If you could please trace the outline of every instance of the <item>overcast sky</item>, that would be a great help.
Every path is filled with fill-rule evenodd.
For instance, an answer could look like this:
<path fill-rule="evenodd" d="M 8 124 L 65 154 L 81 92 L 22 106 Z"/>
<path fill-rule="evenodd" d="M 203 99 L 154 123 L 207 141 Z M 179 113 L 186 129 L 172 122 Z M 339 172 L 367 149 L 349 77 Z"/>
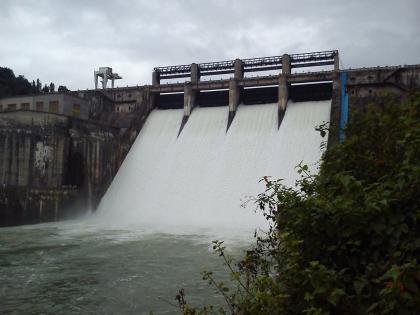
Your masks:
<path fill-rule="evenodd" d="M 159 66 L 266 56 L 336 49 L 340 51 L 341 67 L 354 67 L 384 65 L 420 64 L 420 0 L 297 0 L 293 1 L 273 0 L 205 0 L 132 1 L 128 0 L 35 0 L 31 1 L 9 0 L 0 0 L 0 65 L 12 68 L 16 74 L 22 74 L 30 80 L 40 78 L 43 83 L 54 82 L 58 85 L 65 85 L 71 89 L 93 88 L 93 71 L 100 66 L 110 66 L 124 78 L 116 84 L 120 86 L 151 84 L 152 67 Z"/>

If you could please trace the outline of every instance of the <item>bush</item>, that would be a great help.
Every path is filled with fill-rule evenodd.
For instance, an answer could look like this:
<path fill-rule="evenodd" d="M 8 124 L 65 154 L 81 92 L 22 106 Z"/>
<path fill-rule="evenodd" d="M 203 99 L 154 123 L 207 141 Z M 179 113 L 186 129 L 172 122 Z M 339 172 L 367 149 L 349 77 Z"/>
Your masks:
<path fill-rule="evenodd" d="M 371 106 L 362 114 L 355 114 L 345 131 L 346 139 L 325 152 L 318 175 L 309 175 L 307 166 L 300 164 L 297 171 L 303 175 L 293 188 L 285 187 L 280 180 L 275 180 L 265 177 L 266 191 L 256 198 L 257 204 L 271 224 L 268 234 L 257 236 L 256 247 L 246 253 L 245 258 L 235 264 L 225 255 L 223 242 L 215 241 L 214 248 L 222 256 L 229 267 L 236 289 L 232 292 L 225 286 L 216 282 L 211 273 L 205 272 L 203 277 L 214 284 L 224 295 L 228 305 L 228 313 L 245 315 L 270 314 L 418 314 L 420 310 L 420 136 L 420 95 L 414 95 L 402 104 L 392 98 L 380 105 Z M 185 314 L 210 314 L 209 308 L 196 309 L 185 306 Z"/>

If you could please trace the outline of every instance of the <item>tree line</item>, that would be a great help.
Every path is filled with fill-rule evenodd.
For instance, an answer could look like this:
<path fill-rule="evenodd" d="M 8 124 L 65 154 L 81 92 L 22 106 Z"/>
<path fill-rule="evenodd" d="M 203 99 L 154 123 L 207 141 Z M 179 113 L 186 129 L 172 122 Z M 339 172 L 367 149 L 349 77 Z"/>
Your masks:
<path fill-rule="evenodd" d="M 42 81 L 38 78 L 31 82 L 22 75 L 15 76 L 15 75 L 12 69 L 5 67 L 0 67 L 0 98 L 5 97 L 19 95 L 39 94 L 44 93 L 56 92 L 56 88 L 54 83 L 46 84 L 42 85 Z M 63 93 L 69 91 L 66 86 L 61 85 L 57 87 L 57 92 Z"/>

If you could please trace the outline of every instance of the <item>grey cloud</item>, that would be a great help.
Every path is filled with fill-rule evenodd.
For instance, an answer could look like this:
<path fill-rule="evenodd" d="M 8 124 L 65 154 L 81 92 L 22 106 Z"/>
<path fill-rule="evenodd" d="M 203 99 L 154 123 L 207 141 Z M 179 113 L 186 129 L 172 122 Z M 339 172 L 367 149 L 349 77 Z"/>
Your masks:
<path fill-rule="evenodd" d="M 55 1 L 51 0 L 39 1 L 1 0 L 0 5 L 0 18 L 2 22 L 0 60 L 2 66 L 7 66 L 30 79 L 40 77 L 42 81 L 68 85 L 72 89 L 92 87 L 93 83 L 92 75 L 94 68 L 106 65 L 110 66 L 124 77 L 120 85 L 150 84 L 151 72 L 154 66 L 261 56 L 333 49 L 339 49 L 344 67 L 420 63 L 420 2 L 413 0 L 390 1 L 386 0 L 356 1 L 319 0 L 293 1 L 268 0 L 264 1 L 233 0 L 229 1 L 216 0 L 212 1 L 187 0 L 173 1 L 103 1 L 91 0 Z"/>

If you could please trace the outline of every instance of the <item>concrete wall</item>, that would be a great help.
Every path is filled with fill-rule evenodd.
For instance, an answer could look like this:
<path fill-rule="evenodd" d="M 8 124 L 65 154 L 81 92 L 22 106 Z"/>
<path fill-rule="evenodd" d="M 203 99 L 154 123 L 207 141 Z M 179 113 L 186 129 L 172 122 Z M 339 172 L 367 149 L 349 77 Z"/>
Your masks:
<path fill-rule="evenodd" d="M 47 220 L 53 220 L 68 217 L 95 207 L 111 182 L 130 147 L 130 142 L 120 138 L 119 129 L 97 122 L 82 120 L 55 114 L 26 111 L 0 112 L 0 225 L 10 225 L 39 222 Z"/>
<path fill-rule="evenodd" d="M 87 90 L 83 91 L 72 92 L 73 94 L 83 99 L 87 102 L 89 111 L 88 115 L 89 119 L 97 120 L 101 120 L 103 114 L 109 113 L 114 111 L 114 100 L 112 99 L 101 90 Z"/>
<path fill-rule="evenodd" d="M 137 103 L 133 102 L 124 103 L 118 102 L 120 103 L 115 103 L 114 107 L 116 112 L 125 113 L 127 113 L 135 111 L 139 105 Z"/>
<path fill-rule="evenodd" d="M 77 117 L 83 119 L 88 119 L 89 115 L 89 108 L 88 104 L 85 100 L 80 98 L 76 96 L 71 95 L 63 94 L 61 99 L 62 103 L 62 104 L 60 108 L 62 114 L 70 116 L 75 116 L 74 108 L 74 105 L 78 105 L 80 108 L 80 112 L 78 116 L 75 117 Z"/>
<path fill-rule="evenodd" d="M 0 111 L 10 110 L 9 109 L 9 105 L 14 105 L 15 109 L 22 109 L 22 104 L 29 104 L 29 108 L 30 110 L 34 110 L 34 106 L 33 97 L 31 96 L 22 96 L 20 97 L 14 97 L 4 98 L 0 99 Z"/>
<path fill-rule="evenodd" d="M 0 111 L 17 110 L 27 110 L 47 112 L 51 112 L 52 108 L 50 107 L 51 102 L 58 102 L 58 109 L 57 113 L 69 116 L 76 116 L 82 119 L 88 119 L 89 115 L 89 105 L 86 100 L 73 95 L 62 93 L 46 93 L 44 94 L 40 94 L 28 96 L 17 96 L 0 99 Z M 42 109 L 37 107 L 37 103 L 42 103 Z M 75 111 L 75 106 L 78 106 L 79 110 Z"/>
<path fill-rule="evenodd" d="M 420 66 L 405 66 L 403 67 L 371 68 L 363 69 L 356 69 L 348 70 L 348 79 L 346 88 L 349 96 L 349 105 L 350 119 L 351 117 L 351 113 L 360 110 L 364 110 L 367 104 L 375 102 L 380 103 L 382 98 L 392 95 L 396 96 L 399 98 L 405 98 L 411 90 L 420 90 Z"/>

